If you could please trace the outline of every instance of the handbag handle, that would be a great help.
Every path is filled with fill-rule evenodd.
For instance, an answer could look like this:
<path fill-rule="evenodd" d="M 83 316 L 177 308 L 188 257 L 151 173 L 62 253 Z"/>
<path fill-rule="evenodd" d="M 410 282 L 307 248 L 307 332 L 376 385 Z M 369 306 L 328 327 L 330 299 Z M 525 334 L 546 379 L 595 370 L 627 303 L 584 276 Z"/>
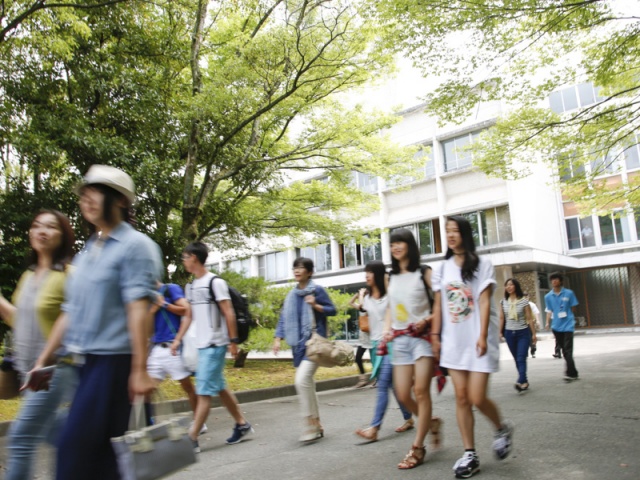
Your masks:
<path fill-rule="evenodd" d="M 140 430 L 148 426 L 146 421 L 146 417 L 144 409 L 145 397 L 144 395 L 136 395 L 133 400 L 129 420 L 129 431 Z M 170 415 L 175 415 L 175 409 L 173 403 L 166 401 L 166 397 L 160 389 L 156 389 L 154 393 L 158 396 L 159 400 L 165 405 L 169 403 L 170 407 Z"/>

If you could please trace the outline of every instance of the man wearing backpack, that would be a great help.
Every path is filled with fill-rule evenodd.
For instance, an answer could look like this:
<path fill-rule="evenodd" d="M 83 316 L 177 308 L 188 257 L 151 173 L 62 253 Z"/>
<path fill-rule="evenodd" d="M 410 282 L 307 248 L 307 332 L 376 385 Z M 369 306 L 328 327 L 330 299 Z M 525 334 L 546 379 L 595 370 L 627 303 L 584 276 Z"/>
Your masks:
<path fill-rule="evenodd" d="M 227 388 L 224 376 L 225 356 L 228 349 L 233 357 L 237 356 L 239 342 L 235 315 L 227 282 L 206 270 L 205 265 L 208 254 L 208 247 L 200 241 L 187 245 L 182 255 L 182 261 L 186 271 L 194 275 L 194 280 L 186 289 L 186 297 L 191 306 L 171 346 L 172 354 L 177 355 L 181 341 L 193 319 L 196 330 L 196 345 L 198 349 L 198 362 L 196 374 L 196 383 L 197 403 L 194 422 L 189 434 L 197 454 L 200 450 L 197 437 L 210 412 L 212 396 L 217 395 L 236 422 L 231 436 L 226 440 L 227 444 L 238 444 L 245 435 L 254 432 L 251 425 L 243 416 L 235 395 Z"/>

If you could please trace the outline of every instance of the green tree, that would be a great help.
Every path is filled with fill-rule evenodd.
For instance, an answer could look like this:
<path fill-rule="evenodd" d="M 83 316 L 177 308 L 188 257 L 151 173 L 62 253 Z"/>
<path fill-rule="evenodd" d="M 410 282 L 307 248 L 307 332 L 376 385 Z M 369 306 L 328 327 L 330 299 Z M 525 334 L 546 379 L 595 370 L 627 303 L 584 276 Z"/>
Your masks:
<path fill-rule="evenodd" d="M 640 205 L 640 179 L 632 177 L 628 184 L 613 188 L 597 177 L 613 169 L 616 162 L 624 161 L 623 150 L 638 145 L 640 42 L 637 3 L 602 0 L 476 0 L 452 1 L 430 0 L 382 0 L 374 2 L 380 19 L 388 24 L 389 38 L 412 57 L 416 65 L 439 84 L 427 97 L 427 110 L 445 122 L 461 122 L 482 102 L 501 99 L 509 108 L 486 133 L 474 148 L 475 164 L 487 174 L 508 178 L 518 178 L 529 174 L 531 165 L 542 159 L 558 172 L 566 191 L 582 208 L 583 212 L 606 211 L 623 203 L 633 206 Z M 599 88 L 600 100 L 562 114 L 553 113 L 548 107 L 547 98 L 552 92 L 583 82 L 591 82 Z M 593 165 L 586 172 L 570 176 L 585 165 Z"/>
<path fill-rule="evenodd" d="M 412 148 L 400 148 L 380 134 L 398 118 L 347 104 L 345 95 L 392 70 L 391 49 L 378 41 L 380 25 L 368 20 L 364 1 L 282 1 L 240 0 L 233 2 L 186 0 L 182 2 L 121 2 L 102 9 L 55 8 L 47 11 L 46 20 L 22 22 L 19 33 L 1 45 L 0 54 L 6 67 L 0 73 L 0 124 L 3 145 L 11 146 L 11 156 L 29 172 L 28 189 L 44 181 L 64 184 L 68 178 L 75 180 L 93 163 L 105 163 L 124 168 L 133 175 L 140 197 L 137 207 L 139 228 L 153 237 L 161 247 L 167 263 L 174 262 L 186 241 L 206 239 L 221 249 L 245 244 L 246 237 L 259 238 L 311 234 L 319 238 L 342 238 L 363 233 L 351 222 L 377 206 L 377 198 L 352 187 L 352 170 L 384 176 L 407 173 L 413 169 Z M 292 182 L 298 172 L 328 172 L 328 182 Z"/>

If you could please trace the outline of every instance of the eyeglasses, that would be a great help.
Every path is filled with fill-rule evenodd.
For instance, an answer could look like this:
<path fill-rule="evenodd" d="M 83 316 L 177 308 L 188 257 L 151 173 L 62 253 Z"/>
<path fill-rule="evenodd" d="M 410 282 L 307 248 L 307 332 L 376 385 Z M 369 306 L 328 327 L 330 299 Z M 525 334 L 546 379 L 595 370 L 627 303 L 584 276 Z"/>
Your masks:
<path fill-rule="evenodd" d="M 182 254 L 182 257 L 181 255 L 182 260 L 186 260 L 193 256 L 193 254 Z"/>

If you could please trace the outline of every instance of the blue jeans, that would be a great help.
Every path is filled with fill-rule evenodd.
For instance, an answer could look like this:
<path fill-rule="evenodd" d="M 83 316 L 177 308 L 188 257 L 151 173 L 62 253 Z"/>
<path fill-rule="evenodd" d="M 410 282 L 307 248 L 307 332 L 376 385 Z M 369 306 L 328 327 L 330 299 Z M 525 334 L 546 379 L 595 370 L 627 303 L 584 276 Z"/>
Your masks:
<path fill-rule="evenodd" d="M 531 342 L 532 336 L 530 328 L 527 328 L 519 330 L 505 330 L 504 336 L 510 351 L 515 360 L 519 376 L 517 383 L 528 383 L 527 376 L 527 362 L 528 350 Z"/>
<path fill-rule="evenodd" d="M 380 365 L 376 384 L 377 390 L 376 406 L 373 419 L 371 423 L 371 427 L 380 427 L 388 405 L 388 392 L 390 388 L 396 397 L 395 391 L 393 388 L 392 375 L 393 367 L 390 360 L 389 355 L 385 355 Z M 398 403 L 404 419 L 407 420 L 412 417 L 411 413 L 405 409 L 399 401 Z"/>
<path fill-rule="evenodd" d="M 32 478 L 33 461 L 38 445 L 44 441 L 54 444 L 61 425 L 66 417 L 66 412 L 57 412 L 60 405 L 70 402 L 76 389 L 78 378 L 76 369 L 69 365 L 59 364 L 56 369 L 50 383 L 50 390 L 35 392 L 29 390 L 25 391 L 21 407 L 17 418 L 11 425 L 9 430 L 8 453 L 8 465 L 7 480 L 18 480 Z"/>

